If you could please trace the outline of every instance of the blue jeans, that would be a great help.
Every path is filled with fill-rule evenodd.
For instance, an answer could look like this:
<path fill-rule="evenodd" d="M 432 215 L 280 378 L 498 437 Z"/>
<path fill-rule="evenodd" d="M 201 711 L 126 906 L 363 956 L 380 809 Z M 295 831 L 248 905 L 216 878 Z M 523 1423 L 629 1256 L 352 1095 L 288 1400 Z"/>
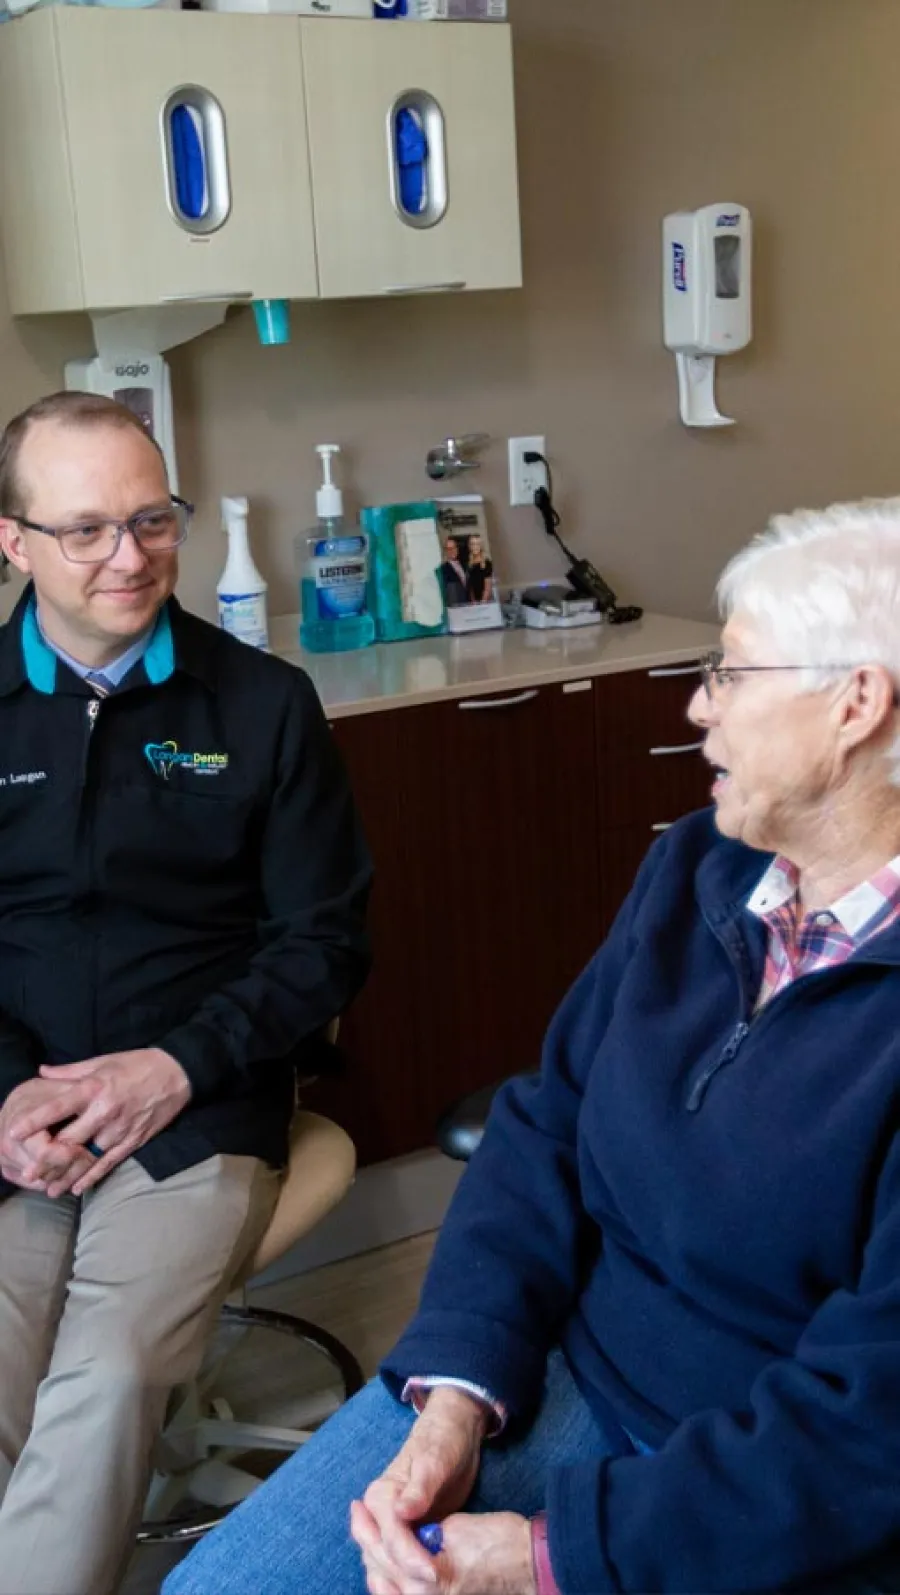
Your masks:
<path fill-rule="evenodd" d="M 176 1568 L 163 1585 L 161 1595 L 365 1595 L 366 1585 L 359 1554 L 348 1533 L 349 1506 L 383 1471 L 405 1441 L 416 1415 L 409 1406 L 398 1403 L 376 1379 L 341 1409 L 272 1479 L 237 1509 Z M 606 1434 L 583 1400 L 559 1351 L 549 1358 L 543 1403 L 526 1436 L 487 1444 L 469 1509 L 476 1512 L 513 1511 L 530 1517 L 543 1509 L 546 1477 L 553 1466 L 633 1449 L 623 1431 L 614 1425 Z"/>
<path fill-rule="evenodd" d="M 168 1576 L 159 1595 L 365 1595 L 366 1585 L 358 1552 L 348 1533 L 349 1506 L 385 1468 L 403 1444 L 415 1419 L 412 1409 L 397 1402 L 376 1379 L 334 1415 L 312 1440 L 216 1529 Z M 468 1509 L 476 1512 L 513 1511 L 529 1517 L 543 1509 L 546 1477 L 550 1468 L 570 1462 L 632 1452 L 632 1442 L 616 1423 L 605 1430 L 583 1400 L 559 1351 L 549 1357 L 543 1402 L 529 1431 L 518 1438 L 488 1443 Z M 900 1562 L 896 1550 L 871 1567 L 808 1587 L 805 1595 L 879 1595 L 900 1590 Z"/>

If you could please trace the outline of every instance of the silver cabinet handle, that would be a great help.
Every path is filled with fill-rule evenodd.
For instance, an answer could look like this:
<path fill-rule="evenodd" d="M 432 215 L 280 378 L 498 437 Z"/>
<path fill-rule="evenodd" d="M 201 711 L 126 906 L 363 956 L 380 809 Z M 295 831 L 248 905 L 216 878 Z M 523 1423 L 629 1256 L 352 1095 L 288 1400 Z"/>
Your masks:
<path fill-rule="evenodd" d="M 186 292 L 162 296 L 158 302 L 164 304 L 169 303 L 198 302 L 245 301 L 253 300 L 254 294 L 253 290 L 241 290 L 214 292 Z"/>
<path fill-rule="evenodd" d="M 647 674 L 649 678 L 655 679 L 693 675 L 698 675 L 700 671 L 700 665 L 695 663 L 686 666 L 657 668 L 648 670 Z"/>
<path fill-rule="evenodd" d="M 457 707 L 463 711 L 483 711 L 524 704 L 538 697 L 538 688 L 503 698 L 489 698 L 460 701 Z"/>
<path fill-rule="evenodd" d="M 467 285 L 465 280 L 452 281 L 414 285 L 389 285 L 382 291 L 387 295 L 410 295 L 431 293 L 456 292 L 464 290 Z"/>
<path fill-rule="evenodd" d="M 682 754 L 692 753 L 700 751 L 704 745 L 703 740 L 687 744 L 651 747 L 649 750 L 650 756 L 655 757 L 676 756 Z"/>
<path fill-rule="evenodd" d="M 655 833 L 661 833 L 672 827 L 674 822 L 659 822 L 651 825 L 651 831 Z"/>

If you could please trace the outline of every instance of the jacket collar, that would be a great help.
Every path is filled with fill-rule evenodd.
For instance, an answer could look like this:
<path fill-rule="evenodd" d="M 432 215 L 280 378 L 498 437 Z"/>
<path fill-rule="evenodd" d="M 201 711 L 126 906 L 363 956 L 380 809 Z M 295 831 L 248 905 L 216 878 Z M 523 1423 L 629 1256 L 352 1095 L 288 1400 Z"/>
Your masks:
<path fill-rule="evenodd" d="M 35 614 L 33 585 L 29 584 L 21 596 L 8 622 L 0 628 L 0 697 L 7 696 L 26 685 L 45 696 L 60 692 L 82 695 L 90 692 L 90 688 L 63 664 L 41 636 Z M 142 658 L 125 679 L 129 686 L 144 684 L 158 685 L 180 670 L 192 675 L 211 690 L 215 684 L 215 661 L 206 626 L 183 610 L 174 597 L 169 599 L 160 612 L 153 636 Z"/>
<path fill-rule="evenodd" d="M 752 983 L 765 958 L 766 930 L 764 923 L 747 909 L 748 900 L 775 856 L 717 836 L 712 846 L 698 866 L 696 880 L 697 901 L 705 919 L 737 966 L 740 977 Z M 899 921 L 863 945 L 847 962 L 900 965 L 900 925 Z M 714 824 L 709 810 L 709 824 Z"/>

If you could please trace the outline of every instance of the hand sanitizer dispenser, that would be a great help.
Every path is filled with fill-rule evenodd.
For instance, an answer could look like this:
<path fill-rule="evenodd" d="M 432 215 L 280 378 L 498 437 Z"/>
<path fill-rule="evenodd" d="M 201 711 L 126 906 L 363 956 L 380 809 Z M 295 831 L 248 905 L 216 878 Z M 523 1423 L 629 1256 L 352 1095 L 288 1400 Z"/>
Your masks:
<path fill-rule="evenodd" d="M 663 223 L 663 302 L 665 346 L 676 355 L 681 419 L 687 426 L 716 427 L 735 424 L 719 412 L 715 397 L 715 357 L 744 349 L 752 337 L 751 285 L 752 223 L 747 208 L 725 203 L 668 215 Z"/>
<path fill-rule="evenodd" d="M 160 355 L 141 348 L 115 357 L 72 360 L 65 364 L 65 385 L 67 389 L 77 389 L 106 396 L 122 404 L 136 414 L 159 445 L 165 458 L 171 492 L 178 493 L 178 482 L 169 366 Z"/>

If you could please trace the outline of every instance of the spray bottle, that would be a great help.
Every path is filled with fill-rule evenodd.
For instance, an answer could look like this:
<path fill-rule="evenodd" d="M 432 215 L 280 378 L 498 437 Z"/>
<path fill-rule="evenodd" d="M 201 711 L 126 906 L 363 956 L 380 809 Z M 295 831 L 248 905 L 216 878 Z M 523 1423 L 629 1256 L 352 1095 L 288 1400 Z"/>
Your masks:
<path fill-rule="evenodd" d="M 337 652 L 366 646 L 374 642 L 375 624 L 366 607 L 368 564 L 368 536 L 357 526 L 348 526 L 344 521 L 342 493 L 332 481 L 332 456 L 340 452 L 339 445 L 326 444 L 317 446 L 323 470 L 323 482 L 316 495 L 318 524 L 296 537 L 295 546 L 301 578 L 301 645 L 312 652 Z"/>
<path fill-rule="evenodd" d="M 246 497 L 223 497 L 221 501 L 222 525 L 228 536 L 228 552 L 225 567 L 217 586 L 219 621 L 223 629 L 247 644 L 263 649 L 268 649 L 267 608 L 266 604 L 267 584 L 253 561 L 249 546 L 247 522 L 249 505 Z"/>

